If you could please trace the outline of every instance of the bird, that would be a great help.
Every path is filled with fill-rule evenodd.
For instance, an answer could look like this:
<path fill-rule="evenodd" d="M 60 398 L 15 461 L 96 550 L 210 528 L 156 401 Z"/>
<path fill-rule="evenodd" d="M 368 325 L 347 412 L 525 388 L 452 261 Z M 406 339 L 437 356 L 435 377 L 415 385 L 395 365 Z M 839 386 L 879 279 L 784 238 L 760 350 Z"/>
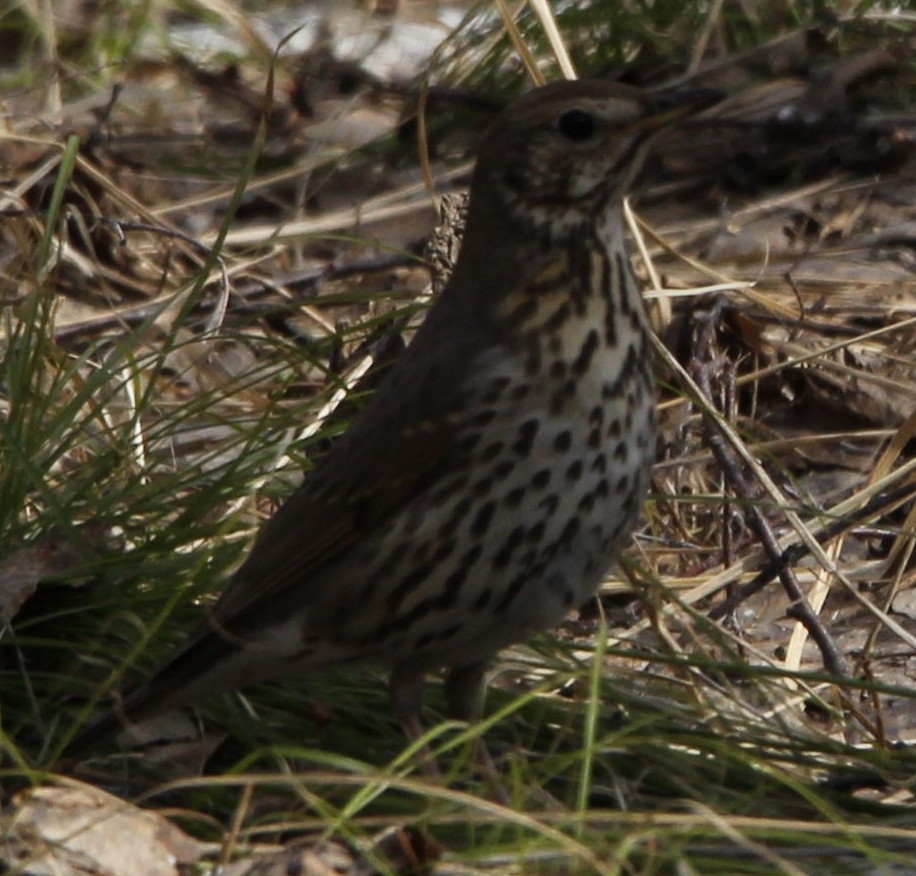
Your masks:
<path fill-rule="evenodd" d="M 442 669 L 448 711 L 455 720 L 475 721 L 482 712 L 486 670 L 499 652 L 552 627 L 595 594 L 641 511 L 655 454 L 655 394 L 648 319 L 626 248 L 622 204 L 658 131 L 714 102 L 706 91 L 659 95 L 615 82 L 577 79 L 535 87 L 502 110 L 482 137 L 471 181 L 464 236 L 453 272 L 406 349 L 346 431 L 256 536 L 252 549 L 189 641 L 121 703 L 77 733 L 64 751 L 76 757 L 128 726 L 208 697 L 256 683 L 344 664 L 369 664 L 387 668 L 393 712 L 411 740 L 423 734 L 420 718 L 426 675 Z"/>

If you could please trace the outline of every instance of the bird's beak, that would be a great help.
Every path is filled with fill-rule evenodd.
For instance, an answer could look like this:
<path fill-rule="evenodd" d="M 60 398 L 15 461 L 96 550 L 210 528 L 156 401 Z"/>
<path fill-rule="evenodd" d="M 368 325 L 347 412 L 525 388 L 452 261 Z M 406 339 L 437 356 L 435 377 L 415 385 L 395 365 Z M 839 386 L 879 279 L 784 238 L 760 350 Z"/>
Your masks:
<path fill-rule="evenodd" d="M 632 125 L 635 131 L 652 131 L 669 125 L 681 119 L 695 114 L 722 101 L 726 96 L 725 92 L 707 88 L 695 88 L 676 91 L 660 92 L 650 95 L 646 114 Z"/>

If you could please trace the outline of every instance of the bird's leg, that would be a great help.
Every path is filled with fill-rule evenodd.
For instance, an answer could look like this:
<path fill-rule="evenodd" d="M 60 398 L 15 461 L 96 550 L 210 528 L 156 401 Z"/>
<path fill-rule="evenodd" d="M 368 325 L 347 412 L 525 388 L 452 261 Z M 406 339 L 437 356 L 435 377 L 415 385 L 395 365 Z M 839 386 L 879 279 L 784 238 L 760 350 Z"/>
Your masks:
<path fill-rule="evenodd" d="M 480 719 L 483 709 L 485 693 L 485 674 L 488 664 L 486 660 L 451 669 L 448 673 L 445 682 L 445 691 L 450 717 L 473 724 Z M 482 777 L 493 784 L 496 789 L 499 802 L 508 803 L 508 798 L 499 773 L 482 735 L 476 739 L 475 759 Z"/>
<path fill-rule="evenodd" d="M 484 677 L 488 662 L 482 661 L 451 669 L 446 676 L 445 685 L 445 693 L 450 717 L 470 723 L 477 721 L 482 714 L 484 699 Z"/>
<path fill-rule="evenodd" d="M 395 715 L 409 741 L 416 742 L 424 735 L 424 729 L 419 717 L 422 706 L 426 672 L 424 668 L 402 664 L 393 667 L 389 680 L 389 693 Z M 421 758 L 420 765 L 422 772 L 429 777 L 438 777 L 442 774 L 437 763 L 428 746 L 424 745 L 420 753 Z"/>

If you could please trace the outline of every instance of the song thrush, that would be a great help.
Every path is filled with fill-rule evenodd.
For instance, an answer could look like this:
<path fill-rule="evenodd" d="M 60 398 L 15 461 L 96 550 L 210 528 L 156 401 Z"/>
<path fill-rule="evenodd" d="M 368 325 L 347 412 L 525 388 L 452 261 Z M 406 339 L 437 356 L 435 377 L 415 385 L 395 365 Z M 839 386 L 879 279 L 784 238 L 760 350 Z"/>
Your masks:
<path fill-rule="evenodd" d="M 76 754 L 122 725 L 250 683 L 343 663 L 362 662 L 389 666 L 393 708 L 408 733 L 417 735 L 424 677 L 437 668 L 447 669 L 446 692 L 453 717 L 471 720 L 479 713 L 485 667 L 499 650 L 550 627 L 594 594 L 638 512 L 649 480 L 654 447 L 654 391 L 647 324 L 641 296 L 626 253 L 620 205 L 657 129 L 711 102 L 708 95 L 661 102 L 621 84 L 583 81 L 554 84 L 531 91 L 499 115 L 482 141 L 471 185 L 465 236 L 453 274 L 407 350 L 343 438 L 266 525 L 197 635 L 117 709 L 78 735 L 68 750 Z"/>

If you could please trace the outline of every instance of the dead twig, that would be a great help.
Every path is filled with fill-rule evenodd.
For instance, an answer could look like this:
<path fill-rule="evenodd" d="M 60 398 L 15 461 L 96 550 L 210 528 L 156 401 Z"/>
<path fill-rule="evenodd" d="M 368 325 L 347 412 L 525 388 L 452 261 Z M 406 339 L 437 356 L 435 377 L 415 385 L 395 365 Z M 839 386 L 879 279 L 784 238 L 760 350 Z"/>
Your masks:
<path fill-rule="evenodd" d="M 731 488 L 743 501 L 742 507 L 747 524 L 756 534 L 771 560 L 771 566 L 791 601 L 787 614 L 802 623 L 821 651 L 825 668 L 836 676 L 849 676 L 848 665 L 829 632 L 809 603 L 791 566 L 781 560 L 784 553 L 772 528 L 756 501 L 760 494 L 727 443 L 714 417 L 705 411 L 702 415 L 708 444 Z M 707 402 L 712 406 L 714 397 L 712 378 L 718 364 L 713 352 L 714 331 L 725 307 L 732 306 L 722 298 L 706 313 L 698 317 L 698 328 L 690 370 Z"/>

